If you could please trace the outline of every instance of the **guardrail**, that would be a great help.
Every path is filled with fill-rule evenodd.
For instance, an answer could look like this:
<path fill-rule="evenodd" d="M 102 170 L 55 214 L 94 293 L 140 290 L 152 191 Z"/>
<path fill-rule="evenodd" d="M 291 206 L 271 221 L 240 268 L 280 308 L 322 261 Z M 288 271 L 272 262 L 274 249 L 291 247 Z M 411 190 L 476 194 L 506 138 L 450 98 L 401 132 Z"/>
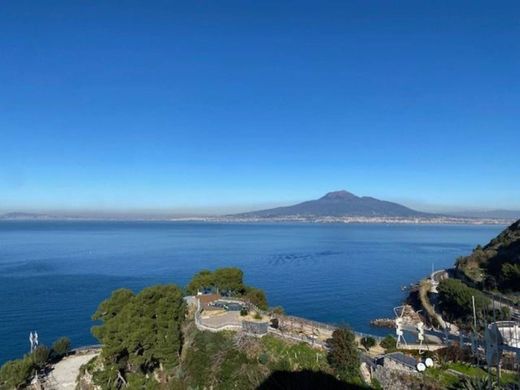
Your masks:
<path fill-rule="evenodd" d="M 326 329 L 332 331 L 333 331 L 338 328 L 336 326 L 308 319 L 295 316 L 285 315 L 281 316 L 281 317 L 283 321 L 288 320 L 288 321 L 297 322 L 304 324 L 305 324 L 314 328 L 319 328 Z"/>
<path fill-rule="evenodd" d="M 333 325 L 320 322 L 308 319 L 295 316 L 289 316 L 285 315 L 281 316 L 283 320 L 287 319 L 294 322 L 298 322 L 315 328 L 321 329 L 325 329 L 332 332 L 338 328 L 338 326 Z M 380 342 L 384 339 L 384 337 L 378 336 L 371 334 L 355 331 L 353 331 L 355 335 L 361 338 L 364 337 L 371 337 Z"/>
<path fill-rule="evenodd" d="M 103 348 L 101 344 L 93 344 L 95 345 L 91 345 L 83 346 L 71 349 L 71 353 L 79 352 L 87 350 L 95 350 Z"/>
<path fill-rule="evenodd" d="M 365 337 L 369 338 L 368 337 L 372 338 L 376 340 L 376 342 L 380 342 L 385 339 L 384 338 L 384 337 L 379 336 L 366 333 L 354 331 L 354 334 L 359 337 L 361 338 Z"/>

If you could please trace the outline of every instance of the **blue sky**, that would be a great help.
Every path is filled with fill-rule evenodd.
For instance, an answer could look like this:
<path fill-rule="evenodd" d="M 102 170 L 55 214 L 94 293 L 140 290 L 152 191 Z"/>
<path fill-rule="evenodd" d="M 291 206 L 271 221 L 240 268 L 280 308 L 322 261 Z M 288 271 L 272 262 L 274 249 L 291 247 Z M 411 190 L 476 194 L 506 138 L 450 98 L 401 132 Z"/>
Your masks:
<path fill-rule="evenodd" d="M 25 210 L 169 210 L 179 212 L 223 212 L 282 204 L 314 198 L 332 190 L 346 189 L 357 194 L 398 201 L 421 209 L 472 208 L 520 208 L 520 31 L 520 2 L 442 1 L 226 1 L 162 2 L 69 1 L 20 1 L 3 3 L 0 15 L 0 211 Z"/>

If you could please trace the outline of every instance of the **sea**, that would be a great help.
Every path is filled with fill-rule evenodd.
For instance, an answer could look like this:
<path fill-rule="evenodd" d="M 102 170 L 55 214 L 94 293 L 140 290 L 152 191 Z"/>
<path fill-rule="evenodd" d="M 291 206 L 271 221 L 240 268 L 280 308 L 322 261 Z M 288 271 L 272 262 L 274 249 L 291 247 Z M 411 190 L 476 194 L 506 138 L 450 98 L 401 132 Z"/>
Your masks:
<path fill-rule="evenodd" d="M 97 340 L 91 335 L 92 316 L 100 302 L 118 288 L 125 287 L 137 292 L 146 286 L 169 283 L 185 286 L 196 271 L 221 267 L 239 267 L 244 271 L 246 284 L 265 289 L 271 306 L 282 305 L 287 313 L 333 324 L 346 324 L 358 331 L 380 335 L 389 334 L 391 330 L 370 327 L 370 319 L 393 316 L 393 308 L 402 302 L 406 294 L 400 288 L 417 281 L 435 269 L 451 267 L 459 256 L 467 254 L 478 244 L 485 244 L 502 230 L 505 226 L 459 225 L 339 224 L 254 224 L 166 222 L 32 221 L 0 221 L 0 364 L 29 352 L 29 331 L 38 331 L 41 344 L 49 345 L 60 336 L 69 336 L 74 346 L 97 344 Z"/>

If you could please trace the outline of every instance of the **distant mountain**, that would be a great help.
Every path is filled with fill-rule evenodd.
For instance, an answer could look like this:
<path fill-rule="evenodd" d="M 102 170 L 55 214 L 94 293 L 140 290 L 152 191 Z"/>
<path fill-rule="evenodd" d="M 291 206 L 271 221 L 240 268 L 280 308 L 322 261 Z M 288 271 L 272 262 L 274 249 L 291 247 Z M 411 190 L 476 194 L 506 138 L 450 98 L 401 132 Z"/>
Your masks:
<path fill-rule="evenodd" d="M 450 215 L 461 217 L 492 219 L 509 219 L 513 220 L 520 219 L 520 210 L 475 210 L 471 211 L 450 212 Z"/>
<path fill-rule="evenodd" d="M 291 206 L 249 212 L 236 215 L 238 217 L 275 218 L 291 216 L 320 217 L 340 217 L 344 216 L 365 217 L 432 217 L 436 215 L 417 211 L 396 203 L 376 199 L 372 197 L 360 197 L 343 190 L 328 193 L 324 196 L 316 200 L 308 201 Z"/>

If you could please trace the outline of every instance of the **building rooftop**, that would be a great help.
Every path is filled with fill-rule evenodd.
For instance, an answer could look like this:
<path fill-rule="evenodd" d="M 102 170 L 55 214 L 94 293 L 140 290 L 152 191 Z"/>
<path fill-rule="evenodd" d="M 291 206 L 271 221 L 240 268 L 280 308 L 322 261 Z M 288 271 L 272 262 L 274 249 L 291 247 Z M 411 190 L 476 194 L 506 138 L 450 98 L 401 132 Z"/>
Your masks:
<path fill-rule="evenodd" d="M 202 308 L 207 308 L 209 305 L 211 303 L 221 298 L 222 297 L 218 294 L 200 294 L 202 295 L 197 295 L 196 297 L 199 301 Z"/>
<path fill-rule="evenodd" d="M 390 359 L 400 364 L 404 365 L 413 369 L 416 369 L 417 360 L 412 357 L 406 355 L 401 352 L 392 352 L 394 353 L 389 353 L 383 356 L 384 359 Z"/>

